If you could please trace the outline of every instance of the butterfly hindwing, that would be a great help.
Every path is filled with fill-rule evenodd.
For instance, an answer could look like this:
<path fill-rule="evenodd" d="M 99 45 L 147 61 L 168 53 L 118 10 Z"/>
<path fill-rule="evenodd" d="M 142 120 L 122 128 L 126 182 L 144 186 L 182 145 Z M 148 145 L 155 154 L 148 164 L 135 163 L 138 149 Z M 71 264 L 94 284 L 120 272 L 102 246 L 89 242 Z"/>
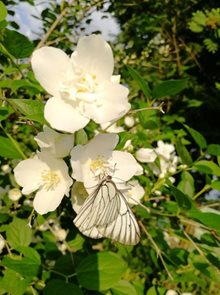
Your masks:
<path fill-rule="evenodd" d="M 91 194 L 81 207 L 79 212 L 74 221 L 75 224 L 82 233 L 87 236 L 94 238 L 107 237 L 124 244 L 132 245 L 138 243 L 140 238 L 140 232 L 138 224 L 135 217 L 128 204 L 124 196 L 111 179 L 111 177 L 107 177 L 106 179 L 102 180 L 95 190 Z"/>

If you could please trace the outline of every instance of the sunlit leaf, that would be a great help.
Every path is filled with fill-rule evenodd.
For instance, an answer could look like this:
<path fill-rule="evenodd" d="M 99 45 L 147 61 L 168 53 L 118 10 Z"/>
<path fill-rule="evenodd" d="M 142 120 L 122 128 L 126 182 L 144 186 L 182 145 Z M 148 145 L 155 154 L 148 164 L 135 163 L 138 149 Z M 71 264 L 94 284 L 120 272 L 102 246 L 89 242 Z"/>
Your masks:
<path fill-rule="evenodd" d="M 78 280 L 81 285 L 86 288 L 90 290 L 104 290 L 108 289 L 112 287 L 119 282 L 122 275 L 126 269 L 126 265 L 122 258 L 116 254 L 111 252 L 101 252 L 99 253 L 90 255 L 83 259 L 77 267 L 76 270 Z"/>

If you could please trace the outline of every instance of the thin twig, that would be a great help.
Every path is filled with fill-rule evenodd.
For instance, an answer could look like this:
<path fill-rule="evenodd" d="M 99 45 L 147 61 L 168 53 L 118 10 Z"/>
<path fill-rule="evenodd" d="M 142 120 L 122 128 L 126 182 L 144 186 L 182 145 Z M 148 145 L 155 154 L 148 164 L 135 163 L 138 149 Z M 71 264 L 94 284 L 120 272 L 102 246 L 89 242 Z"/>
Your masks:
<path fill-rule="evenodd" d="M 191 242 L 194 247 L 199 253 L 200 255 L 204 257 L 205 256 L 203 252 L 202 251 L 191 238 L 187 233 L 188 232 L 184 231 L 183 232 L 187 239 Z"/>
<path fill-rule="evenodd" d="M 63 9 L 51 26 L 45 35 L 42 39 L 38 44 L 36 48 L 37 49 L 38 49 L 44 45 L 51 34 L 55 29 L 59 23 L 65 15 L 67 12 L 68 8 L 72 5 L 74 1 L 72 0 L 69 3 L 69 5 Z"/>
<path fill-rule="evenodd" d="M 162 113 L 165 114 L 165 111 L 163 109 L 164 102 L 162 102 L 159 106 L 155 107 L 149 107 L 137 109 L 129 111 L 129 115 L 131 113 L 136 113 L 141 111 L 154 110 L 158 110 Z"/>
<path fill-rule="evenodd" d="M 166 265 L 166 264 L 161 253 L 162 253 L 160 249 L 159 248 L 156 243 L 151 236 L 141 221 L 139 221 L 140 226 L 149 239 L 150 241 L 153 245 L 157 254 L 159 257 L 167 273 L 171 280 L 174 280 Z"/>

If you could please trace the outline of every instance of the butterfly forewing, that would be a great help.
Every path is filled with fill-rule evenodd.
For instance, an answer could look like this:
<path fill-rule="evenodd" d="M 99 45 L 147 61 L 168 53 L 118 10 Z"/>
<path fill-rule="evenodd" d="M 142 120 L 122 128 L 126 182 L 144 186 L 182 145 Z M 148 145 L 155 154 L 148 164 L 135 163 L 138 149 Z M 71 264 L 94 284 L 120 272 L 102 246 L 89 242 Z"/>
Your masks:
<path fill-rule="evenodd" d="M 124 244 L 132 245 L 138 243 L 140 239 L 140 231 L 135 217 L 122 193 L 117 188 L 115 184 L 111 179 L 110 176 L 103 180 L 102 180 L 95 190 L 91 194 L 85 202 L 81 208 L 78 214 L 74 220 L 74 223 L 83 234 L 92 238 L 107 237 Z"/>
<path fill-rule="evenodd" d="M 109 183 L 105 180 L 103 180 L 92 193 L 88 198 L 80 209 L 78 214 L 74 220 L 75 225 L 78 227 L 81 232 L 87 231 L 95 226 L 102 226 L 110 223 L 117 218 L 118 208 L 120 204 L 117 198 L 115 198 L 115 187 L 114 183 Z"/>

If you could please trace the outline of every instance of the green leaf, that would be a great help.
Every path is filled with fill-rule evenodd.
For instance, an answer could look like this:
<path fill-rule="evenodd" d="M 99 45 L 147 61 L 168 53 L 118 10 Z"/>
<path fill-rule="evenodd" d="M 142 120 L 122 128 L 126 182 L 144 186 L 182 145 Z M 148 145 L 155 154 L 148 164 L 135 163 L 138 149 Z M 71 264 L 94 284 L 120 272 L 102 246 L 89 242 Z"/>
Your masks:
<path fill-rule="evenodd" d="M 30 277 L 34 277 L 37 276 L 41 262 L 40 256 L 39 255 L 37 251 L 31 248 L 27 247 L 20 247 L 15 250 L 17 250 L 24 255 L 24 257 L 18 256 L 5 256 L 1 264 L 4 266 L 17 272 L 24 276 Z"/>
<path fill-rule="evenodd" d="M 218 180 L 213 181 L 210 185 L 211 187 L 212 188 L 216 190 L 219 190 L 220 192 L 220 181 Z"/>
<path fill-rule="evenodd" d="M 136 290 L 132 284 L 124 280 L 120 280 L 112 289 L 111 287 L 111 290 L 113 294 L 114 295 L 138 295 Z"/>
<path fill-rule="evenodd" d="M 29 57 L 31 54 L 34 48 L 33 44 L 28 38 L 16 31 L 5 29 L 4 37 L 2 42 L 5 47 L 9 53 L 13 56 L 18 59 L 21 58 Z"/>
<path fill-rule="evenodd" d="M 31 279 L 29 278 L 24 278 L 19 274 L 12 270 L 8 269 L 4 271 L 4 276 L 2 280 L 0 282 L 0 289 L 2 289 L 5 291 L 4 294 L 7 293 L 7 294 L 16 295 L 21 295 L 25 294 L 25 290 L 26 290 L 31 281 Z"/>
<path fill-rule="evenodd" d="M 9 102 L 24 115 L 26 119 L 36 121 L 42 124 L 45 124 L 46 122 L 44 118 L 44 104 L 40 101 L 36 100 L 24 99 L 9 99 Z"/>
<path fill-rule="evenodd" d="M 207 144 L 206 140 L 199 132 L 194 129 L 190 127 L 185 124 L 184 125 L 184 126 L 190 134 L 199 147 L 202 149 L 206 148 Z"/>
<path fill-rule="evenodd" d="M 176 141 L 176 148 L 177 152 L 183 163 L 184 164 L 185 164 L 189 166 L 191 165 L 193 161 L 192 160 L 191 156 L 185 146 L 183 145 L 181 140 L 177 138 Z"/>
<path fill-rule="evenodd" d="M 22 158 L 20 154 L 16 148 L 15 147 L 11 140 L 5 137 L 0 136 L 0 155 L 1 157 L 5 157 L 11 159 L 20 159 Z"/>
<path fill-rule="evenodd" d="M 15 111 L 11 108 L 7 106 L 1 106 L 0 109 L 0 122 L 8 118 L 8 116 L 14 112 Z"/>
<path fill-rule="evenodd" d="M 28 225 L 28 221 L 26 220 L 15 217 L 12 222 L 8 225 L 7 226 L 6 234 L 7 240 L 11 246 L 11 247 L 15 249 L 19 247 L 23 246 L 27 247 L 31 242 L 32 238 L 32 231 Z"/>
<path fill-rule="evenodd" d="M 162 98 L 168 96 L 172 96 L 177 94 L 187 87 L 187 79 L 181 79 L 177 80 L 170 80 L 164 81 L 159 84 L 157 84 L 153 90 L 153 91 L 152 95 L 154 99 L 157 99 Z"/>
<path fill-rule="evenodd" d="M 207 151 L 210 155 L 219 156 L 220 156 L 220 145 L 216 144 L 210 144 L 209 146 L 208 144 Z"/>
<path fill-rule="evenodd" d="M 200 172 L 207 173 L 205 174 L 210 174 L 218 176 L 220 176 L 220 167 L 216 164 L 214 162 L 205 160 L 201 160 L 201 161 L 195 163 L 193 167 L 193 169 L 195 169 Z"/>
<path fill-rule="evenodd" d="M 70 283 L 66 283 L 65 281 L 57 279 L 52 279 L 54 280 L 51 280 L 47 283 L 45 289 L 44 287 L 43 294 L 46 295 L 58 295 L 62 294 L 69 295 L 83 295 L 83 293 L 80 288 L 75 285 Z"/>
<path fill-rule="evenodd" d="M 136 81 L 139 87 L 143 92 L 144 94 L 147 98 L 151 98 L 152 97 L 152 93 L 150 88 L 149 87 L 148 83 L 144 80 L 138 72 L 132 68 L 128 66 L 127 65 L 128 72 L 132 78 Z"/>
<path fill-rule="evenodd" d="M 191 208 L 193 209 L 189 211 L 187 215 L 191 218 L 195 219 L 199 221 L 203 224 L 210 228 L 215 230 L 219 232 L 220 234 L 220 215 L 210 212 L 203 212 L 194 207 L 195 208 Z"/>
<path fill-rule="evenodd" d="M 90 290 L 100 290 L 100 291 L 108 289 L 112 287 L 119 282 L 122 275 L 126 269 L 126 265 L 122 258 L 114 253 L 110 252 L 101 252 L 96 254 L 93 254 L 83 259 L 76 269 L 77 277 L 80 284 L 84 287 Z"/>
<path fill-rule="evenodd" d="M 5 6 L 1 0 L 0 2 L 0 22 L 4 20 L 6 18 L 7 14 L 7 10 Z"/>
<path fill-rule="evenodd" d="M 181 180 L 178 185 L 178 189 L 182 191 L 185 194 L 191 197 L 193 197 L 195 189 L 194 186 L 194 179 L 190 173 L 186 171 L 183 171 L 181 174 Z"/>
<path fill-rule="evenodd" d="M 171 186 L 169 187 L 172 194 L 175 198 L 177 202 L 179 207 L 184 210 L 190 210 L 192 207 L 193 206 L 192 201 L 188 196 L 175 187 L 173 186 Z"/>

